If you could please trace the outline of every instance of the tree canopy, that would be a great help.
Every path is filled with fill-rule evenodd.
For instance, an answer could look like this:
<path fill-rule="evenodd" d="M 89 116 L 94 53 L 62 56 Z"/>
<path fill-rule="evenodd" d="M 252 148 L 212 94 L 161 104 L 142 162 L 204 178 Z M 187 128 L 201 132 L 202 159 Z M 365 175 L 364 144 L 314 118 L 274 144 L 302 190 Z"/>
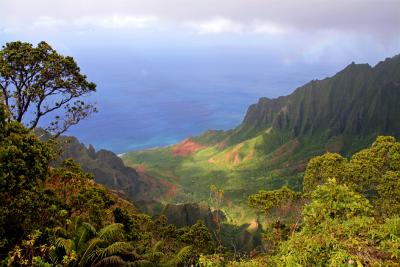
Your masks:
<path fill-rule="evenodd" d="M 10 115 L 8 119 L 23 123 L 30 129 L 37 127 L 40 121 L 51 113 L 54 115 L 53 119 L 46 119 L 47 123 L 45 127 L 49 132 L 58 135 L 64 132 L 71 126 L 77 123 L 92 113 L 97 111 L 95 106 L 82 100 L 82 97 L 88 95 L 96 90 L 96 84 L 88 81 L 86 76 L 80 73 L 80 69 L 75 61 L 72 57 L 61 55 L 45 42 L 41 42 L 35 47 L 29 43 L 17 41 L 5 44 L 0 52 L 0 98 Z"/>

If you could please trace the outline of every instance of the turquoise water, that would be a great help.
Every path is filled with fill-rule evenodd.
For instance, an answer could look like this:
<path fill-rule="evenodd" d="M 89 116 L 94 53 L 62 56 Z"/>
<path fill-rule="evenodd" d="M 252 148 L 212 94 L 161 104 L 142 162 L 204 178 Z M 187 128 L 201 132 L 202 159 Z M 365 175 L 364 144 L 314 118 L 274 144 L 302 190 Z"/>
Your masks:
<path fill-rule="evenodd" d="M 341 68 L 337 66 L 307 65 L 299 65 L 283 66 L 268 60 L 262 55 L 230 55 L 210 53 L 194 54 L 184 58 L 180 53 L 167 53 L 151 60 L 145 60 L 133 54 L 129 55 L 111 54 L 98 58 L 94 51 L 77 56 L 77 60 L 89 77 L 98 84 L 98 92 L 89 99 L 97 102 L 100 112 L 70 130 L 68 134 L 75 135 L 85 144 L 93 144 L 96 149 L 104 148 L 120 153 L 131 150 L 148 148 L 176 143 L 189 136 L 197 135 L 208 129 L 230 129 L 240 123 L 249 105 L 256 102 L 261 96 L 274 97 L 287 94 L 311 79 L 320 78 L 330 75 Z"/>

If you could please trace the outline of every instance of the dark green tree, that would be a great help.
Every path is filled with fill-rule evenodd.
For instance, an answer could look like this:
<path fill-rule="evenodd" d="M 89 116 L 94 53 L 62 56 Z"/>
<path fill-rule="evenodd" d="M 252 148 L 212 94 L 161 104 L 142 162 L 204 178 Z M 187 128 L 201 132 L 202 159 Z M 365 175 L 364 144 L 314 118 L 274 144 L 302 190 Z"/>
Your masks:
<path fill-rule="evenodd" d="M 49 162 L 52 158 L 52 153 L 48 146 L 39 140 L 18 122 L 6 122 L 7 118 L 3 108 L 0 105 L 0 123 L 2 127 L 0 129 L 0 231 L 0 253 L 5 249 L 10 248 L 17 241 L 28 234 L 33 230 L 45 224 L 50 226 L 58 209 L 49 209 L 53 204 L 56 208 L 60 203 L 48 192 L 40 186 L 48 175 L 48 166 Z"/>
<path fill-rule="evenodd" d="M 85 75 L 81 74 L 80 69 L 72 57 L 63 56 L 56 52 L 50 45 L 45 42 L 41 42 L 35 47 L 28 43 L 18 41 L 7 43 L 0 52 L 0 99 L 4 104 L 9 114 L 9 120 L 17 121 L 25 124 L 29 129 L 33 129 L 38 126 L 39 121 L 48 114 L 54 112 L 55 116 L 53 120 L 46 126 L 46 130 L 56 135 L 59 135 L 67 130 L 70 126 L 74 125 L 92 113 L 96 112 L 96 108 L 91 104 L 84 102 L 81 97 L 95 91 L 96 85 L 88 81 Z"/>

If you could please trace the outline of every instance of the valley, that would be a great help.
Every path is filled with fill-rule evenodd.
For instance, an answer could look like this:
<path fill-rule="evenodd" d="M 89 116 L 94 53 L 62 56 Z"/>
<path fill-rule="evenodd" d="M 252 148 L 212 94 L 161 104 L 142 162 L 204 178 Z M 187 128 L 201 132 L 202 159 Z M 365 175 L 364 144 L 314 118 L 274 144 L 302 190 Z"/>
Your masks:
<path fill-rule="evenodd" d="M 302 191 L 303 174 L 309 158 L 328 152 L 335 152 L 347 156 L 371 144 L 378 135 L 400 136 L 400 106 L 400 55 L 378 63 L 374 68 L 366 64 L 351 64 L 330 78 L 312 81 L 298 88 L 290 95 L 273 99 L 261 98 L 258 103 L 250 106 L 241 124 L 230 131 L 216 131 L 210 130 L 197 137 L 190 137 L 178 144 L 171 146 L 125 153 L 122 158 L 126 165 L 138 169 L 143 173 L 152 177 L 171 188 L 159 197 L 159 201 L 177 203 L 188 202 L 207 201 L 210 193 L 209 187 L 213 184 L 224 190 L 226 203 L 245 204 L 248 196 L 260 190 L 273 190 L 286 185 L 297 191 Z"/>

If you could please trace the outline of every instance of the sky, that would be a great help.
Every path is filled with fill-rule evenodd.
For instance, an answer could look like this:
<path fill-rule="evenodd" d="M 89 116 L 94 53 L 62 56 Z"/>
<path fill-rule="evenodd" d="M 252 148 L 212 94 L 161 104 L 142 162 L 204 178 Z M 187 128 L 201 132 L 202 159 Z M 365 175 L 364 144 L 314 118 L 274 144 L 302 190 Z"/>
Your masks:
<path fill-rule="evenodd" d="M 243 118 L 248 106 L 264 96 L 271 98 L 288 94 L 311 79 L 321 79 L 334 74 L 351 62 L 375 64 L 379 61 L 400 53 L 400 0 L 235 0 L 115 0 L 111 1 L 95 0 L 24 0 L 0 0 L 0 45 L 17 40 L 29 42 L 35 45 L 42 40 L 46 41 L 61 54 L 74 57 L 89 80 L 97 83 L 97 92 L 87 99 L 98 104 L 99 112 L 71 129 L 68 133 L 76 136 L 85 144 L 93 144 L 96 149 L 104 148 L 120 153 L 130 150 L 173 144 L 189 136 L 197 135 L 208 129 L 229 129 L 239 124 Z"/>

